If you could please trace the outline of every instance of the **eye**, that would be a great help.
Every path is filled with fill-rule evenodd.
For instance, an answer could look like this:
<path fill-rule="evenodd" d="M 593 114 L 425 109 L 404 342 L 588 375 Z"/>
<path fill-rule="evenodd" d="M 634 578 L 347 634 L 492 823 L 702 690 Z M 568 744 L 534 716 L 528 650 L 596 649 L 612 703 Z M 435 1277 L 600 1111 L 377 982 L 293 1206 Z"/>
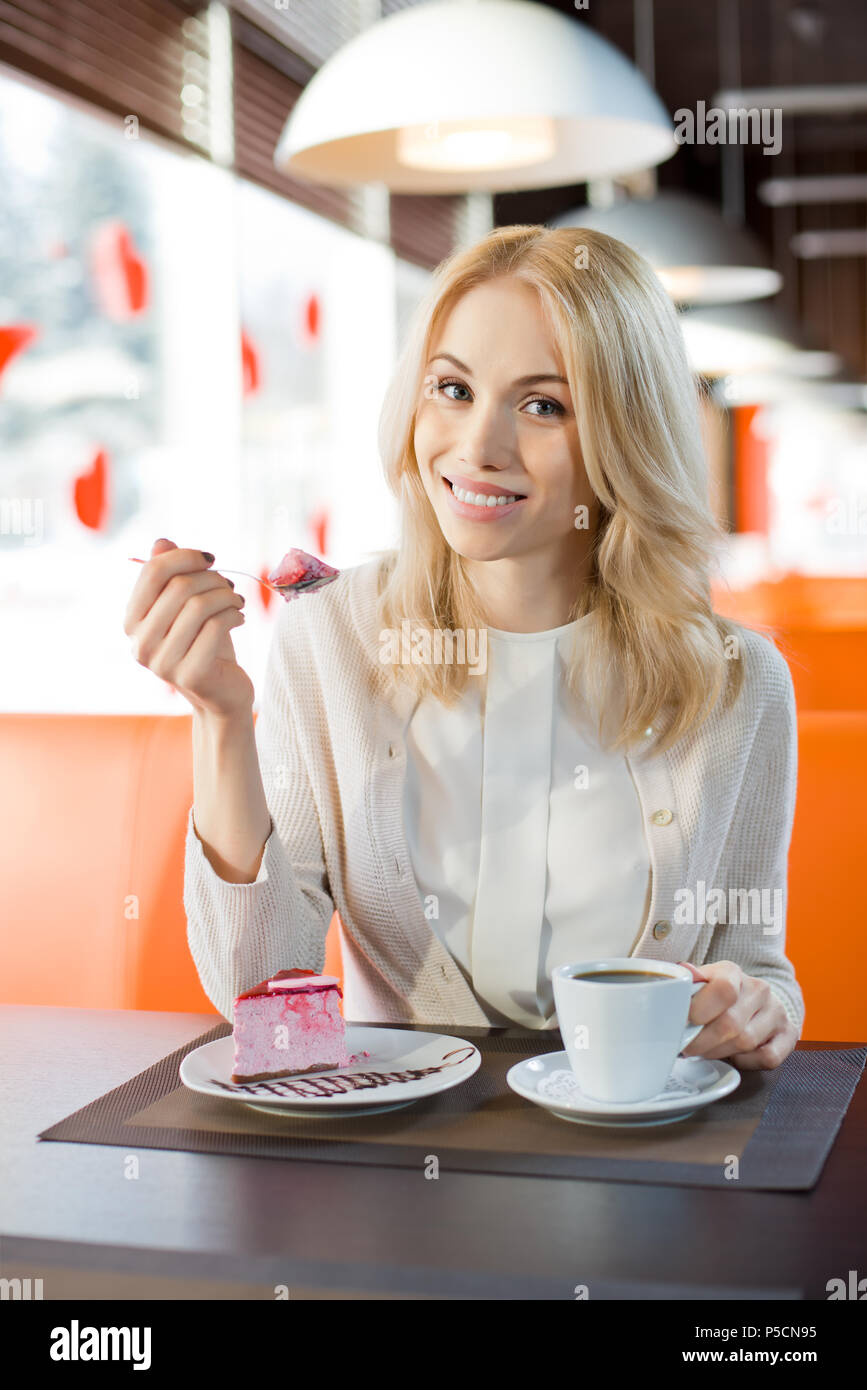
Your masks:
<path fill-rule="evenodd" d="M 528 401 L 526 405 L 539 405 L 549 408 L 544 411 L 535 411 L 529 412 L 537 418 L 550 419 L 565 415 L 566 411 L 560 402 L 543 396 L 537 396 Z M 459 397 L 449 394 L 449 388 L 455 388 L 469 393 L 469 389 L 466 384 L 458 379 L 450 378 L 437 380 L 437 392 L 446 396 L 447 399 L 464 404 L 468 397 Z"/>
<path fill-rule="evenodd" d="M 443 379 L 438 381 L 437 386 L 439 392 L 446 394 L 447 388 L 452 387 L 456 387 L 462 390 L 469 391 L 464 382 L 454 379 Z M 458 398 L 447 394 L 447 399 L 454 400 Z"/>
<path fill-rule="evenodd" d="M 541 397 L 535 397 L 526 404 L 531 405 L 541 405 L 551 407 L 550 412 L 543 413 L 539 412 L 530 412 L 540 418 L 554 418 L 565 413 L 564 407 L 558 402 L 552 399 L 539 396 Z"/>

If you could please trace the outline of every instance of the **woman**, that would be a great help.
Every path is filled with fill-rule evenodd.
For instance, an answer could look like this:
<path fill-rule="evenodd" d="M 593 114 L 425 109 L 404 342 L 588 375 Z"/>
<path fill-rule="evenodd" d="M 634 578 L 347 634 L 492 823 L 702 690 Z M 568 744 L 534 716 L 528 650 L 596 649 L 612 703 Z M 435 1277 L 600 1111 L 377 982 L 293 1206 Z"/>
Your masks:
<path fill-rule="evenodd" d="M 801 1036 L 804 1002 L 785 950 L 786 869 L 796 784 L 796 711 L 789 669 L 770 641 L 713 613 L 708 574 L 721 533 L 710 511 L 696 395 L 674 307 L 648 263 L 623 243 L 584 228 L 504 227 L 442 264 L 416 316 L 382 412 L 379 441 L 389 483 L 401 503 L 400 545 L 280 610 L 254 738 L 251 682 L 235 661 L 229 630 L 244 620 L 230 583 L 207 568 L 214 557 L 158 541 L 132 593 L 126 625 L 140 661 L 179 689 L 194 707 L 194 800 L 188 827 L 185 892 L 190 947 L 207 995 L 228 1019 L 234 996 L 268 974 L 292 965 L 323 970 L 326 933 L 335 907 L 341 917 L 346 1017 L 350 1020 L 556 1027 L 550 974 L 564 961 L 626 955 L 683 961 L 705 985 L 692 999 L 689 1021 L 705 1025 L 686 1052 L 754 1069 L 779 1066 Z"/>

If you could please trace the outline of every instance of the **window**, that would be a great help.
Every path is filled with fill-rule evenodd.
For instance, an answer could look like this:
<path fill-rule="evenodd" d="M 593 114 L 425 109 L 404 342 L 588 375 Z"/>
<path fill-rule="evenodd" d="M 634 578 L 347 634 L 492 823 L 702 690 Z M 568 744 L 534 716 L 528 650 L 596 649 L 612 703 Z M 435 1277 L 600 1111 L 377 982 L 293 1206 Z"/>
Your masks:
<path fill-rule="evenodd" d="M 187 701 L 132 660 L 122 620 L 137 571 L 128 556 L 146 557 L 157 535 L 215 551 L 218 566 L 260 574 L 296 544 L 341 567 L 359 563 L 396 540 L 396 504 L 384 482 L 375 439 L 379 410 L 395 357 L 398 318 L 430 279 L 426 270 L 400 263 L 393 251 L 165 140 L 128 131 L 121 116 L 106 115 L 6 71 L 0 78 L 0 405 L 0 632 L 5 653 L 2 709 L 188 713 Z M 256 582 L 233 576 L 247 599 L 248 621 L 234 636 L 237 654 L 259 689 L 276 609 Z"/>

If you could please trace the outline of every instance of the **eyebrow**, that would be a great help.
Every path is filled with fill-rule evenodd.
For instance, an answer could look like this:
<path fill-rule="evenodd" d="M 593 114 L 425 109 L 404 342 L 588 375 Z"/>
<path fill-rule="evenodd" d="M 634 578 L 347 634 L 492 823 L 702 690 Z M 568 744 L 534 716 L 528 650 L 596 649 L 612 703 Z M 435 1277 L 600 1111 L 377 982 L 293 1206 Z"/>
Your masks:
<path fill-rule="evenodd" d="M 534 374 L 516 378 L 512 384 L 516 386 L 525 385 L 531 385 L 538 382 L 549 381 L 555 381 L 568 386 L 568 379 L 556 374 Z M 427 366 L 439 358 L 449 360 L 459 369 L 472 377 L 473 373 L 470 368 L 453 355 L 445 352 L 436 354 L 428 360 Z"/>

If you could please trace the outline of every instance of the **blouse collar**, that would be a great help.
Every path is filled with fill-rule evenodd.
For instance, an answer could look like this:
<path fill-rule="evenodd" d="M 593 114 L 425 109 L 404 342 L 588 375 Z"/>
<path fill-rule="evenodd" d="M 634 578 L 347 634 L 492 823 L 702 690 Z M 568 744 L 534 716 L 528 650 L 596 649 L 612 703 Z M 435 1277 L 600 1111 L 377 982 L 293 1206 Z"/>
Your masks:
<path fill-rule="evenodd" d="M 578 630 L 587 625 L 592 615 L 592 611 L 568 623 L 554 628 L 541 631 L 523 633 L 497 629 L 491 626 L 487 626 L 488 633 L 499 640 L 517 643 L 544 641 L 555 639 Z"/>

